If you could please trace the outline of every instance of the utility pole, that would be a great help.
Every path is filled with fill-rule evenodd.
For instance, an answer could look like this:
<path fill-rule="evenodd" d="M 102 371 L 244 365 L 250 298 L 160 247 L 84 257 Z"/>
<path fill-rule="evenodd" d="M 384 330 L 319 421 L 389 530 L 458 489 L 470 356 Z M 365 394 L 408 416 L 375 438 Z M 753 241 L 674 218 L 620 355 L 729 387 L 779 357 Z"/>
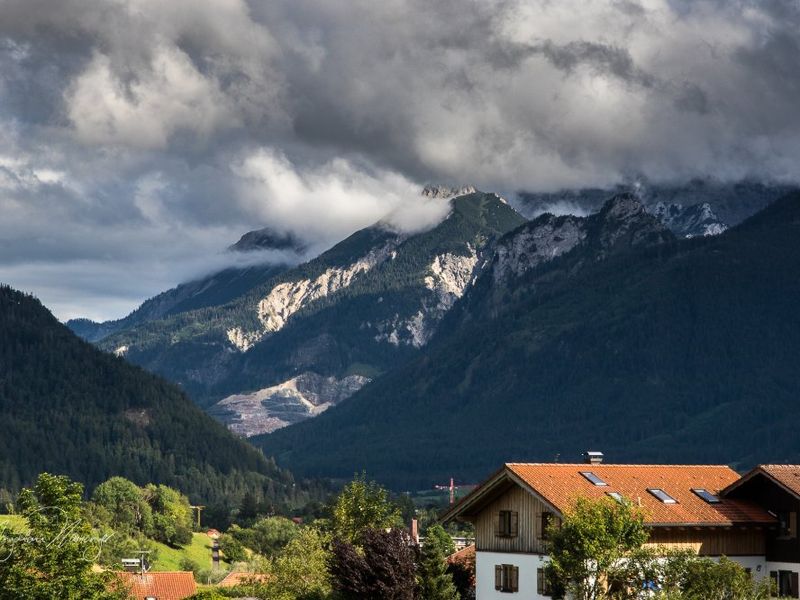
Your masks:
<path fill-rule="evenodd" d="M 201 505 L 197 505 L 195 506 L 191 506 L 191 508 L 196 510 L 197 512 L 197 529 L 199 532 L 201 525 L 201 512 L 206 507 Z"/>

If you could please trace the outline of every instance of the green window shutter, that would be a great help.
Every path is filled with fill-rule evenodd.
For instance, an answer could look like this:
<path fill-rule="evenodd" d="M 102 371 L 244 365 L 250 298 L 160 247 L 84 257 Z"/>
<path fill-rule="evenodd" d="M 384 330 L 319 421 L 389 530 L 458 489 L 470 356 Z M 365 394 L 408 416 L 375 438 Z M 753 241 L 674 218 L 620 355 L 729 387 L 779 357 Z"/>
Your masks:
<path fill-rule="evenodd" d="M 519 581 L 519 567 L 513 566 L 511 569 L 511 583 L 510 587 L 512 592 L 518 592 L 519 590 L 518 579 Z"/>
<path fill-rule="evenodd" d="M 501 590 L 502 586 L 502 565 L 495 565 L 495 590 Z"/>
<path fill-rule="evenodd" d="M 544 568 L 537 568 L 537 593 L 540 595 L 544 595 L 545 591 L 544 578 Z"/>

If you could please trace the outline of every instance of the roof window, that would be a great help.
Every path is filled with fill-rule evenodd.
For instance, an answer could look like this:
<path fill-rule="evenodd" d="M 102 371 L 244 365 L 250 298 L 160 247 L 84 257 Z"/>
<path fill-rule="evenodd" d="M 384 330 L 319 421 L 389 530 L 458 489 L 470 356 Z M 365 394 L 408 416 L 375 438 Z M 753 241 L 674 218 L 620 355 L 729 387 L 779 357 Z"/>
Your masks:
<path fill-rule="evenodd" d="M 693 488 L 691 491 L 701 498 L 707 502 L 711 504 L 715 504 L 720 502 L 719 497 L 713 494 L 705 489 L 701 488 Z"/>
<path fill-rule="evenodd" d="M 602 480 L 602 479 L 592 472 L 585 471 L 579 473 L 595 486 L 607 486 L 608 484 Z"/>
<path fill-rule="evenodd" d="M 646 490 L 663 503 L 666 504 L 677 504 L 677 500 L 671 496 L 662 489 L 658 488 L 649 488 Z"/>

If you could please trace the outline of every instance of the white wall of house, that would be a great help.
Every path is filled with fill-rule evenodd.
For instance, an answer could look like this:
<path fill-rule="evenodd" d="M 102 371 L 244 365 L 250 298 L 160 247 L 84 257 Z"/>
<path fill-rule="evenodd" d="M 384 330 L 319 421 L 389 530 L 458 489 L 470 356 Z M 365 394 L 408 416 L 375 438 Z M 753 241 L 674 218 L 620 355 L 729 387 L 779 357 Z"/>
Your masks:
<path fill-rule="evenodd" d="M 549 600 L 549 597 L 541 596 L 537 593 L 537 570 L 544 567 L 547 563 L 548 557 L 535 554 L 513 553 L 504 553 L 476 551 L 476 600 L 512 600 L 516 598 L 523 600 Z M 511 564 L 519 568 L 519 591 L 515 593 L 502 592 L 495 590 L 495 565 Z"/>

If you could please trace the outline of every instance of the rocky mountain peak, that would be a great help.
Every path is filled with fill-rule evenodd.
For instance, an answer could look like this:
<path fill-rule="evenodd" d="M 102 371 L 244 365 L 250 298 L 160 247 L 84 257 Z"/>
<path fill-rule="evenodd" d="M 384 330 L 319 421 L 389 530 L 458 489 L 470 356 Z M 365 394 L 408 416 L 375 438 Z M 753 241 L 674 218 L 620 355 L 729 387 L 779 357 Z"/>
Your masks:
<path fill-rule="evenodd" d="M 602 258 L 608 251 L 645 244 L 655 244 L 664 242 L 674 238 L 666 226 L 655 216 L 647 212 L 644 206 L 633 193 L 622 193 L 616 195 L 606 202 L 600 212 L 588 218 L 594 231 L 593 242 L 597 247 L 598 258 Z"/>
<path fill-rule="evenodd" d="M 301 253 L 306 249 L 306 245 L 296 236 L 290 232 L 285 233 L 277 232 L 270 228 L 264 228 L 246 233 L 234 244 L 229 247 L 229 251 L 242 252 L 249 252 L 263 250 L 286 250 Z"/>
<path fill-rule="evenodd" d="M 469 194 L 476 193 L 476 188 L 471 185 L 465 185 L 458 187 L 453 187 L 442 185 L 426 185 L 422 191 L 422 196 L 430 198 L 441 199 L 448 199 Z"/>

